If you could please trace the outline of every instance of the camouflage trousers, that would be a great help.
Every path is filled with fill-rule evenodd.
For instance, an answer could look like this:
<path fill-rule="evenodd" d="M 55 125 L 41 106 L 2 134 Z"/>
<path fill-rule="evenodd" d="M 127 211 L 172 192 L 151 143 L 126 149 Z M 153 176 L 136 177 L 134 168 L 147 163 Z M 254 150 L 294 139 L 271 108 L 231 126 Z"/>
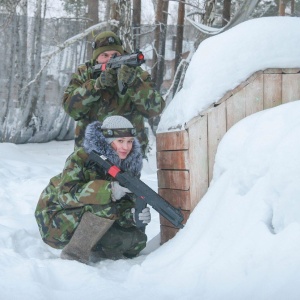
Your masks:
<path fill-rule="evenodd" d="M 87 211 L 91 212 L 100 217 L 106 217 L 112 213 L 110 205 L 87 205 L 78 208 L 62 210 L 53 215 L 47 224 L 43 224 L 47 218 L 44 217 L 42 212 L 36 212 L 36 217 L 43 241 L 53 248 L 62 249 L 68 244 L 81 220 L 82 215 Z M 133 223 L 130 227 L 126 223 L 126 228 L 119 225 L 119 221 L 115 221 L 113 225 L 106 233 L 95 247 L 95 250 L 100 247 L 104 248 L 108 252 L 123 254 L 128 257 L 134 257 L 146 246 L 147 238 L 146 234 L 135 227 Z"/>
<path fill-rule="evenodd" d="M 134 226 L 134 227 L 127 228 L 121 227 L 116 221 L 111 228 L 107 232 L 96 245 L 93 250 L 97 252 L 99 250 L 104 252 L 108 258 L 117 258 L 121 255 L 130 258 L 137 256 L 146 246 L 147 238 L 146 234 Z"/>

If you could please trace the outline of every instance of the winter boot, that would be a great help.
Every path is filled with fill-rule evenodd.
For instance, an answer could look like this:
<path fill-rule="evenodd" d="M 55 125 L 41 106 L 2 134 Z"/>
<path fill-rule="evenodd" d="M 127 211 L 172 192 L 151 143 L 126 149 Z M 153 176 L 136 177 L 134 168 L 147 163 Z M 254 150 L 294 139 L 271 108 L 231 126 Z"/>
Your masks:
<path fill-rule="evenodd" d="M 64 248 L 61 253 L 60 257 L 63 259 L 72 260 L 76 260 L 83 263 L 88 264 L 91 250 L 95 245 L 110 228 L 114 222 L 113 220 L 102 218 L 95 215 L 87 211 L 82 217 L 81 221 L 75 231 L 70 241 Z"/>

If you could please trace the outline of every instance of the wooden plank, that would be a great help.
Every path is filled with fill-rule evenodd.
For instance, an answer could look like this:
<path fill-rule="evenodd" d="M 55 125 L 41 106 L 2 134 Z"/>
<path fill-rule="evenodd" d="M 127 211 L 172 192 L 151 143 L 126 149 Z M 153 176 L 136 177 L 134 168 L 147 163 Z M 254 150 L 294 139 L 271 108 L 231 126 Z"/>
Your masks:
<path fill-rule="evenodd" d="M 175 228 L 173 224 L 171 223 L 166 219 L 160 215 L 160 224 L 166 226 Z M 182 212 L 184 219 L 182 223 L 182 224 L 186 224 L 187 221 L 189 217 L 191 212 L 189 211 L 184 210 L 180 211 Z"/>
<path fill-rule="evenodd" d="M 188 130 L 192 125 L 193 127 L 193 124 L 198 122 L 199 118 L 203 118 L 207 113 L 209 110 L 214 108 L 216 106 L 213 104 L 211 105 L 202 112 L 201 115 L 199 115 L 195 117 L 194 117 L 189 121 L 185 124 L 185 129 Z"/>
<path fill-rule="evenodd" d="M 225 103 L 223 103 L 213 109 L 208 114 L 208 174 L 209 182 L 211 181 L 213 173 L 213 168 L 218 145 L 222 138 L 226 132 L 226 116 Z"/>
<path fill-rule="evenodd" d="M 158 187 L 161 188 L 166 188 L 184 190 L 189 190 L 190 185 L 189 184 L 189 172 L 187 171 L 183 171 L 173 170 L 175 171 L 167 170 L 159 170 L 157 171 L 158 181 Z"/>
<path fill-rule="evenodd" d="M 252 114 L 260 111 L 263 110 L 263 74 L 261 71 L 260 74 L 256 77 L 255 77 L 253 81 L 243 89 L 243 91 L 245 99 L 246 116 L 248 116 Z"/>
<path fill-rule="evenodd" d="M 262 72 L 265 74 L 281 74 L 283 73 L 282 68 L 270 68 L 265 70 Z"/>
<path fill-rule="evenodd" d="M 266 109 L 274 107 L 279 105 L 282 104 L 282 74 L 264 74 L 263 79 L 263 108 Z"/>
<path fill-rule="evenodd" d="M 285 68 L 281 70 L 283 71 L 282 72 L 285 74 L 293 74 L 300 73 L 300 68 Z"/>
<path fill-rule="evenodd" d="M 163 198 L 166 200 L 175 207 L 177 207 L 186 210 L 191 210 L 191 204 L 190 195 L 190 191 L 188 190 L 183 190 L 165 189 L 159 188 L 158 190 L 158 194 Z"/>
<path fill-rule="evenodd" d="M 263 73 L 263 71 L 258 71 L 254 73 L 246 80 L 248 83 L 252 83 L 252 82 L 257 80 L 257 78 L 262 77 Z"/>
<path fill-rule="evenodd" d="M 250 83 L 247 81 L 245 81 L 243 82 L 237 86 L 237 87 L 232 90 L 232 95 L 234 95 L 238 93 L 240 91 L 247 85 Z M 251 78 L 250 76 L 249 81 Z"/>
<path fill-rule="evenodd" d="M 189 139 L 190 143 L 189 148 L 189 155 L 190 167 L 189 171 L 190 179 L 190 202 L 191 210 L 193 210 L 207 191 L 209 185 L 208 170 L 208 138 L 207 115 L 205 115 L 192 124 L 188 129 Z"/>
<path fill-rule="evenodd" d="M 165 151 L 157 152 L 156 158 L 157 160 L 157 168 L 160 169 L 189 169 L 188 151 L 186 150 L 184 151 Z"/>
<path fill-rule="evenodd" d="M 188 149 L 188 136 L 187 131 L 183 130 L 181 131 L 177 131 L 162 133 L 158 133 L 156 136 L 156 143 L 157 151 L 170 150 L 183 150 Z"/>
<path fill-rule="evenodd" d="M 227 131 L 235 124 L 246 116 L 245 99 L 245 97 L 244 92 L 240 91 L 234 95 L 229 99 L 226 102 L 226 129 Z"/>
<path fill-rule="evenodd" d="M 179 230 L 180 229 L 178 229 L 171 227 L 161 225 L 160 228 L 161 245 L 165 243 L 174 237 Z"/>
<path fill-rule="evenodd" d="M 233 95 L 233 91 L 231 90 L 228 91 L 223 95 L 221 99 L 216 102 L 215 101 L 215 105 L 218 105 L 222 103 L 232 96 Z"/>
<path fill-rule="evenodd" d="M 290 102 L 296 100 L 300 100 L 300 74 L 283 74 L 282 77 L 282 103 L 285 103 Z"/>

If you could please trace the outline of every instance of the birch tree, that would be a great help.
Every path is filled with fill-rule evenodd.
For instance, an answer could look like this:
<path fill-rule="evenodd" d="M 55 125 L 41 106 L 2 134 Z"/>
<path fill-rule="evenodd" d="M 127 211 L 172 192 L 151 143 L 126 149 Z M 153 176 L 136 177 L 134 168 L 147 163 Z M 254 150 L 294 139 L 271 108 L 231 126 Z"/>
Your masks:
<path fill-rule="evenodd" d="M 133 52 L 133 40 L 131 26 L 132 21 L 131 6 L 131 1 L 125 0 L 119 0 L 117 8 L 119 12 L 119 23 L 118 34 L 121 38 L 123 43 L 123 46 L 126 51 L 130 53 Z"/>

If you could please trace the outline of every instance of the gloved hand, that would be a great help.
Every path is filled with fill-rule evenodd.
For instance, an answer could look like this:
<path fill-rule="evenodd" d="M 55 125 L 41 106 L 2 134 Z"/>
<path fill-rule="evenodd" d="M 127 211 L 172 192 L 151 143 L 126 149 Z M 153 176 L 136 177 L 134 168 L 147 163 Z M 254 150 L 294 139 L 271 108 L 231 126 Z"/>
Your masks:
<path fill-rule="evenodd" d="M 94 79 L 90 79 L 88 80 L 82 84 L 82 88 L 84 88 L 89 91 L 91 91 L 94 87 L 96 80 Z"/>
<path fill-rule="evenodd" d="M 116 85 L 117 81 L 117 75 L 116 70 L 112 69 L 113 68 L 108 68 L 100 73 L 100 75 L 96 80 L 95 84 L 95 88 L 96 90 L 105 88 L 106 87 L 112 87 Z"/>
<path fill-rule="evenodd" d="M 140 221 L 141 221 L 145 224 L 149 224 L 151 220 L 150 208 L 148 207 L 147 207 L 143 209 L 141 213 L 139 213 L 138 217 Z M 131 211 L 133 215 L 133 219 L 135 223 L 136 222 L 135 217 L 135 208 L 132 208 Z"/>
<path fill-rule="evenodd" d="M 118 181 L 115 181 L 111 182 L 112 197 L 112 201 L 114 201 L 114 202 L 122 198 L 127 193 L 131 193 L 131 191 L 130 190 L 126 188 L 121 186 Z"/>
<path fill-rule="evenodd" d="M 122 65 L 120 69 L 118 71 L 118 80 L 125 84 L 127 84 L 127 86 L 131 86 L 134 82 L 136 78 L 136 68 L 130 67 L 129 67 L 126 65 Z"/>

